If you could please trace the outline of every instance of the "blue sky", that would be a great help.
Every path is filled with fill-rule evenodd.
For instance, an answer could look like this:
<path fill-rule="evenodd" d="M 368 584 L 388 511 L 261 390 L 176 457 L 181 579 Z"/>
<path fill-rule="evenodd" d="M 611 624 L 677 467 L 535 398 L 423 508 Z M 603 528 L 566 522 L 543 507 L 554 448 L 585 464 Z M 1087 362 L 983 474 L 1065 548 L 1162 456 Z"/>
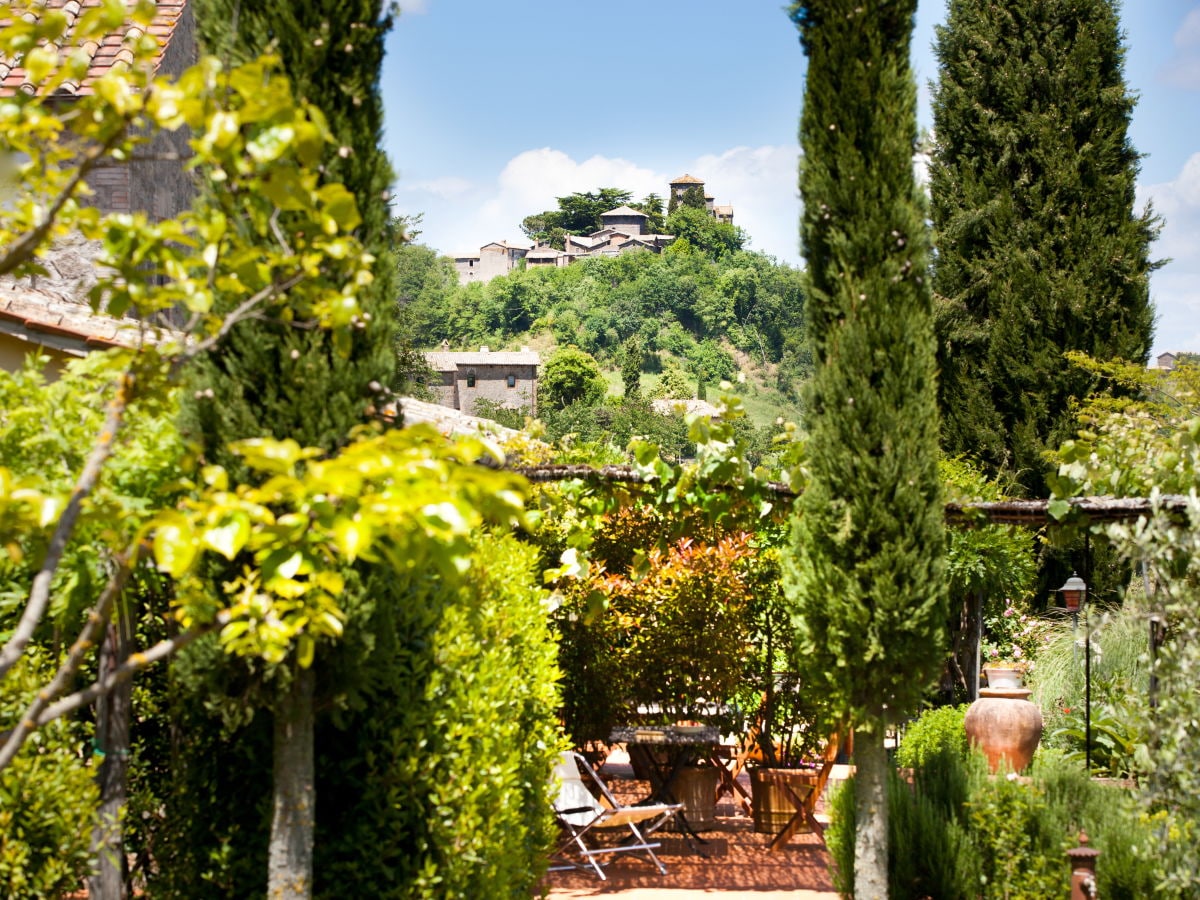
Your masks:
<path fill-rule="evenodd" d="M 751 248 L 798 265 L 797 129 L 805 61 L 780 0 L 609 0 L 605 3 L 468 0 L 400 0 L 403 11 L 390 38 L 382 82 L 386 113 L 385 145 L 396 169 L 395 209 L 403 213 L 425 213 L 421 241 L 447 254 L 465 252 L 493 240 L 524 241 L 518 223 L 528 214 L 552 207 L 558 195 L 610 186 L 665 196 L 670 179 L 686 172 L 703 179 L 717 203 L 734 205 L 736 223 L 751 235 Z M 1200 3 L 1195 0 L 1128 0 L 1122 13 L 1127 45 L 1126 80 L 1140 96 L 1130 136 L 1143 155 L 1139 201 L 1150 200 L 1167 221 L 1154 255 L 1173 260 L 1153 275 L 1152 294 L 1159 314 L 1153 350 L 1200 350 Z M 927 82 L 937 74 L 932 55 L 933 26 L 945 18 L 944 0 L 920 0 L 913 61 L 922 90 L 921 124 L 930 125 Z"/>

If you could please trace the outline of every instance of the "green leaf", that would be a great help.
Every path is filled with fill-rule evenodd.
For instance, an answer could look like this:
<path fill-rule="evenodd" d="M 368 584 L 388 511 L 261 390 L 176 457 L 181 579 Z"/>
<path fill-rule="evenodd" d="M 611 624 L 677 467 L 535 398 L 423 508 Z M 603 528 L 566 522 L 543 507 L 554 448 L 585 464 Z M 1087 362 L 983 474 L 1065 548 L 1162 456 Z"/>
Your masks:
<path fill-rule="evenodd" d="M 1071 504 L 1067 500 L 1060 498 L 1055 498 L 1049 501 L 1047 509 L 1050 516 L 1057 521 L 1063 521 L 1071 511 Z"/>
<path fill-rule="evenodd" d="M 371 538 L 371 529 L 368 523 L 343 517 L 336 520 L 332 529 L 335 544 L 340 552 L 351 562 L 356 560 L 364 547 L 369 545 Z"/>
<path fill-rule="evenodd" d="M 203 535 L 202 542 L 204 546 L 219 553 L 227 559 L 231 559 L 238 554 L 245 545 L 250 535 L 250 525 L 248 516 L 243 513 L 235 513 L 221 525 L 207 529 Z"/>
<path fill-rule="evenodd" d="M 339 229 L 344 232 L 351 231 L 362 223 L 354 196 L 342 185 L 338 183 L 330 183 L 321 187 L 318 194 L 323 210 L 336 224 Z"/>
<path fill-rule="evenodd" d="M 173 512 L 166 512 L 161 516 L 154 533 L 153 546 L 155 560 L 158 567 L 174 578 L 179 578 L 188 571 L 196 557 L 196 543 L 194 531 L 189 520 L 181 514 Z"/>

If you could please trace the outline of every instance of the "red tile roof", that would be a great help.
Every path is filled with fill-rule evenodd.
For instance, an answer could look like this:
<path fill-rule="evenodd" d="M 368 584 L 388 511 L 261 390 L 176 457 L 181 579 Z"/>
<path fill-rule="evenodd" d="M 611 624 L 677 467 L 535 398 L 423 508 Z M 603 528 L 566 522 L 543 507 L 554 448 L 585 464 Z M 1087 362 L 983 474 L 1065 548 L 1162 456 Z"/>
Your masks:
<path fill-rule="evenodd" d="M 23 5 L 18 0 L 9 8 L 13 14 L 34 22 L 46 9 L 61 10 L 67 17 L 69 25 L 58 45 L 61 57 L 80 47 L 89 59 L 88 74 L 78 83 L 66 82 L 57 93 L 68 96 L 90 95 L 92 82 L 109 71 L 132 63 L 132 52 L 126 45 L 127 40 L 136 40 L 147 32 L 158 40 L 159 49 L 154 65 L 160 64 L 188 0 L 158 0 L 156 17 L 146 29 L 128 23 L 99 41 L 89 40 L 79 46 L 74 33 L 74 26 L 85 9 L 102 6 L 102 0 L 51 0 Z M 0 57 L 0 96 L 11 95 L 19 90 L 31 94 L 34 90 L 20 61 Z M 1 28 L 7 21 L 0 19 Z"/>
<path fill-rule="evenodd" d="M 121 346 L 133 348 L 145 343 L 157 343 L 160 336 L 159 329 L 145 328 L 133 319 L 118 319 L 105 315 L 92 313 L 89 307 L 51 297 L 42 292 L 0 284 L 0 332 L 37 344 L 50 343 L 69 353 L 81 355 L 88 350 Z M 163 331 L 162 338 L 182 339 L 180 334 Z"/>
<path fill-rule="evenodd" d="M 703 185 L 705 182 L 689 174 L 685 174 L 676 178 L 670 182 L 670 185 L 687 184 L 692 184 Z"/>

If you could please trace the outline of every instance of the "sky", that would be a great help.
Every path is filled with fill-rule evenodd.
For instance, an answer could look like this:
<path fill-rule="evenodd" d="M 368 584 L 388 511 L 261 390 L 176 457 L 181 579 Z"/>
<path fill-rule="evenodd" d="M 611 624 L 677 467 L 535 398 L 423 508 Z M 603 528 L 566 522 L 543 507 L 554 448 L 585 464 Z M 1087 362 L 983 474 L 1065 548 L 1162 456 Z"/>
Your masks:
<path fill-rule="evenodd" d="M 418 241 L 449 255 L 468 253 L 495 239 L 529 244 L 518 227 L 524 216 L 556 207 L 555 196 L 612 186 L 630 190 L 636 200 L 652 192 L 666 197 L 670 180 L 685 173 L 701 178 L 717 204 L 734 206 L 735 221 L 751 237 L 750 248 L 798 266 L 797 134 L 805 61 L 782 0 L 608 0 L 604 3 L 473 0 L 400 0 L 402 12 L 389 39 L 381 83 L 385 106 L 385 146 L 397 173 L 393 207 L 398 214 L 424 214 Z M 1121 13 L 1127 48 L 1125 80 L 1140 97 L 1131 125 L 1131 142 L 1144 157 L 1139 182 L 1139 207 L 1149 201 L 1165 221 L 1153 256 L 1170 260 L 1153 274 L 1151 291 L 1158 314 L 1152 352 L 1200 350 L 1200 0 L 1126 0 Z M 912 53 L 920 96 L 919 125 L 931 126 L 928 82 L 937 76 L 932 47 L 935 25 L 945 20 L 945 0 L 920 0 Z"/>

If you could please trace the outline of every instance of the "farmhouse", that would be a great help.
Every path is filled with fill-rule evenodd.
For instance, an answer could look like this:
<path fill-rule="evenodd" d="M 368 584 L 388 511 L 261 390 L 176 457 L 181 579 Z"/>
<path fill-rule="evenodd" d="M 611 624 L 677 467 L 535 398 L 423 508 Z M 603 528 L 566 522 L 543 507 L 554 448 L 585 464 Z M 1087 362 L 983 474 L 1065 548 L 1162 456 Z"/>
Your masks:
<path fill-rule="evenodd" d="M 478 414 L 476 403 L 482 400 L 502 408 L 526 410 L 530 416 L 537 414 L 537 383 L 540 354 L 530 350 L 493 352 L 483 346 L 478 352 L 453 352 L 446 349 L 425 353 L 426 361 L 440 376 L 440 381 L 431 386 L 440 405 L 471 414 Z"/>

